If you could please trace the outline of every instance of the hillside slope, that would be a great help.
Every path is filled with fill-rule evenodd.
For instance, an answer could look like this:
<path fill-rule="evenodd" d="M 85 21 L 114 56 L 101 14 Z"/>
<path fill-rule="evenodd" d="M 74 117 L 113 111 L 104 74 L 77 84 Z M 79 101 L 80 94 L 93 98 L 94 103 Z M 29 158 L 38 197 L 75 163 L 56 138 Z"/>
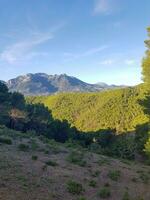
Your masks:
<path fill-rule="evenodd" d="M 28 101 L 35 103 L 39 102 L 43 103 L 51 109 L 54 117 L 55 118 L 63 120 L 65 119 L 74 126 L 76 126 L 79 130 L 88 132 L 89 131 L 96 131 L 100 129 L 115 128 L 118 132 L 133 131 L 136 125 L 143 124 L 149 120 L 143 112 L 142 106 L 139 105 L 138 100 L 145 98 L 145 93 L 142 86 L 136 86 L 138 87 L 119 89 L 113 90 L 96 93 L 69 93 L 61 94 L 50 96 L 32 97 L 28 98 Z"/>
<path fill-rule="evenodd" d="M 24 134 L 7 129 L 0 129 L 0 181 L 0 199 L 3 200 L 76 200 L 97 200 L 105 198 L 111 200 L 123 200 L 127 199 L 142 200 L 150 200 L 150 195 L 149 191 L 150 185 L 150 174 L 149 167 L 141 164 L 123 160 L 121 161 L 104 156 L 92 153 L 84 149 L 77 147 L 75 148 L 60 144 L 50 140 L 44 140 L 44 138 L 37 137 L 26 134 Z"/>

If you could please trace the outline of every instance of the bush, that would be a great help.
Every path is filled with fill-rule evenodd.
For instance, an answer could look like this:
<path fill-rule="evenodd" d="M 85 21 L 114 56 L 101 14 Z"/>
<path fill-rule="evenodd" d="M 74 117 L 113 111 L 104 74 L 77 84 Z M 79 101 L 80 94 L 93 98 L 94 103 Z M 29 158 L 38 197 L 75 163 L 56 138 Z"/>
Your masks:
<path fill-rule="evenodd" d="M 109 152 L 110 156 L 115 156 L 125 159 L 134 159 L 136 147 L 135 139 L 133 135 L 129 134 L 131 135 L 124 135 L 116 136 L 113 141 L 109 148 L 110 154 Z"/>
<path fill-rule="evenodd" d="M 97 184 L 95 180 L 91 180 L 89 183 L 90 188 L 91 187 L 94 187 L 95 188 Z"/>
<path fill-rule="evenodd" d="M 126 191 L 123 196 L 122 200 L 130 200 L 129 194 L 128 191 Z"/>
<path fill-rule="evenodd" d="M 144 146 L 148 140 L 149 136 L 150 136 L 149 129 L 150 128 L 148 123 L 147 123 L 140 125 L 136 126 L 136 133 L 135 137 L 136 147 L 137 152 L 143 154 Z"/>
<path fill-rule="evenodd" d="M 18 149 L 21 151 L 28 151 L 29 150 L 29 146 L 26 144 L 21 143 L 21 144 L 18 145 Z"/>
<path fill-rule="evenodd" d="M 68 192 L 74 194 L 72 195 L 76 195 L 77 193 L 77 195 L 81 194 L 82 190 L 83 192 L 83 188 L 82 184 L 76 182 L 71 180 L 71 181 L 68 182 L 67 185 Z"/>
<path fill-rule="evenodd" d="M 84 197 L 79 197 L 79 199 L 77 200 L 86 200 L 86 198 Z"/>
<path fill-rule="evenodd" d="M 49 160 L 45 162 L 47 163 L 46 164 L 49 166 L 58 166 L 58 164 L 54 161 Z"/>
<path fill-rule="evenodd" d="M 110 171 L 108 172 L 108 176 L 111 180 L 115 181 L 119 181 L 118 180 L 121 174 L 120 171 L 116 170 L 112 170 L 114 171 Z"/>
<path fill-rule="evenodd" d="M 12 144 L 12 140 L 8 138 L 2 138 L 1 136 L 0 141 L 0 143 L 2 143 L 10 145 Z"/>
<path fill-rule="evenodd" d="M 32 160 L 37 160 L 38 158 L 38 156 L 34 155 L 32 156 Z"/>
<path fill-rule="evenodd" d="M 107 198 L 111 196 L 111 193 L 109 188 L 107 187 L 103 187 L 101 190 L 100 188 L 99 195 L 101 198 Z"/>
<path fill-rule="evenodd" d="M 69 162 L 83 167 L 86 165 L 86 161 L 84 159 L 84 154 L 80 152 L 74 151 L 72 152 L 71 152 L 67 159 Z"/>

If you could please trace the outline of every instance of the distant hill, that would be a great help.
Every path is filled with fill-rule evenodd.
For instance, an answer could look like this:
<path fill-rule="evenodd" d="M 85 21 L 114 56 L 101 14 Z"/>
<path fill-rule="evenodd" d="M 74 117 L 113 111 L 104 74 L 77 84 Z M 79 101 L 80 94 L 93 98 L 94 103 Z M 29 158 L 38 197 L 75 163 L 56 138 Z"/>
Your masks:
<path fill-rule="evenodd" d="M 23 93 L 25 95 L 31 96 L 42 95 L 47 95 L 62 92 L 93 92 L 116 88 L 124 87 L 125 86 L 108 85 L 104 83 L 90 84 L 82 81 L 74 77 L 66 75 L 67 74 L 55 75 L 48 75 L 44 73 L 42 73 L 30 74 L 32 73 L 21 76 L 17 76 L 19 77 L 9 80 L 7 83 L 9 90 L 13 92 L 16 91 Z"/>
<path fill-rule="evenodd" d="M 54 118 L 62 120 L 66 119 L 73 126 L 77 127 L 79 130 L 87 132 L 92 131 L 97 131 L 101 129 L 108 129 L 106 128 L 116 129 L 118 133 L 130 131 L 135 131 L 136 125 L 143 124 L 148 121 L 147 117 L 144 113 L 142 108 L 139 104 L 137 100 L 145 98 L 145 92 L 140 84 L 139 86 L 120 89 L 109 90 L 101 92 L 91 93 L 78 93 L 60 94 L 47 96 L 35 97 L 31 97 L 27 98 L 28 101 L 34 103 L 39 103 L 37 102 L 43 103 L 51 109 Z"/>

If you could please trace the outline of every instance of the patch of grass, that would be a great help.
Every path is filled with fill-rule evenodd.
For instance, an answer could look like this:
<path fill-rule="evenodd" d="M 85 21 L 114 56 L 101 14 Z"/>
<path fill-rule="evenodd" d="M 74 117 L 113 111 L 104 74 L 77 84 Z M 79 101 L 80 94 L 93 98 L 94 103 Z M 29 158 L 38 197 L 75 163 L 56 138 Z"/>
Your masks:
<path fill-rule="evenodd" d="M 44 150 L 44 153 L 48 155 L 49 154 L 49 150 Z"/>
<path fill-rule="evenodd" d="M 35 139 L 31 139 L 30 144 L 31 142 L 31 149 L 34 151 L 38 149 L 39 147 L 39 146 Z"/>
<path fill-rule="evenodd" d="M 74 164 L 77 165 L 81 166 L 82 167 L 86 166 L 86 161 L 84 159 L 84 154 L 80 152 L 76 151 L 72 151 L 74 152 L 71 152 L 67 159 L 68 162 L 69 160 L 69 162 Z"/>
<path fill-rule="evenodd" d="M 28 181 L 27 177 L 26 177 L 22 175 L 17 175 L 16 179 L 17 177 L 17 179 L 23 187 L 25 189 L 27 186 L 28 188 Z"/>
<path fill-rule="evenodd" d="M 98 177 L 100 175 L 100 171 L 98 170 L 95 171 L 91 173 L 93 174 L 91 174 L 93 178 L 94 177 Z"/>
<path fill-rule="evenodd" d="M 130 200 L 130 197 L 128 191 L 125 191 L 123 196 L 122 200 Z"/>
<path fill-rule="evenodd" d="M 36 161 L 38 158 L 38 156 L 37 155 L 33 155 L 32 157 L 33 158 L 31 159 Z"/>
<path fill-rule="evenodd" d="M 89 185 L 91 187 L 95 188 L 97 185 L 96 181 L 94 180 L 90 180 Z"/>
<path fill-rule="evenodd" d="M 109 160 L 106 158 L 102 158 L 104 157 L 100 158 L 100 160 L 98 162 L 99 166 L 106 165 L 110 165 L 110 160 Z"/>
<path fill-rule="evenodd" d="M 149 183 L 149 179 L 150 179 L 149 175 L 145 173 L 141 173 L 139 177 L 142 181 L 143 183 L 148 184 Z"/>
<path fill-rule="evenodd" d="M 110 187 L 110 184 L 108 182 L 103 185 L 106 187 Z"/>
<path fill-rule="evenodd" d="M 24 151 L 25 152 L 29 150 L 29 146 L 26 144 L 22 143 L 18 145 L 18 149 L 21 151 Z"/>
<path fill-rule="evenodd" d="M 121 173 L 119 170 L 112 170 L 108 172 L 108 176 L 111 180 L 116 181 L 118 181 L 119 177 L 120 179 Z"/>
<path fill-rule="evenodd" d="M 139 181 L 138 180 L 136 177 L 134 177 L 130 180 L 135 183 Z"/>
<path fill-rule="evenodd" d="M 149 173 L 146 173 L 146 172 L 142 170 L 138 170 L 137 172 L 139 175 L 140 180 L 141 179 L 143 183 L 148 184 L 150 179 Z"/>
<path fill-rule="evenodd" d="M 98 193 L 98 196 L 100 196 L 100 198 L 105 198 L 103 199 L 110 197 L 111 196 L 111 192 L 109 188 L 107 187 L 103 187 L 103 189 L 102 187 Z"/>
<path fill-rule="evenodd" d="M 0 143 L 7 144 L 7 145 L 11 145 L 12 144 L 12 140 L 10 138 L 0 137 Z"/>
<path fill-rule="evenodd" d="M 45 162 L 47 164 L 45 165 L 52 166 L 58 166 L 58 163 L 54 162 L 56 161 L 49 160 Z"/>
<path fill-rule="evenodd" d="M 42 166 L 42 170 L 45 171 L 47 170 L 47 165 L 46 164 Z"/>
<path fill-rule="evenodd" d="M 84 197 L 79 197 L 78 200 L 86 200 L 86 198 Z"/>
<path fill-rule="evenodd" d="M 82 193 L 82 191 L 84 191 L 82 184 L 78 183 L 74 181 L 70 180 L 67 184 L 67 188 L 68 192 L 74 195 L 78 195 Z"/>

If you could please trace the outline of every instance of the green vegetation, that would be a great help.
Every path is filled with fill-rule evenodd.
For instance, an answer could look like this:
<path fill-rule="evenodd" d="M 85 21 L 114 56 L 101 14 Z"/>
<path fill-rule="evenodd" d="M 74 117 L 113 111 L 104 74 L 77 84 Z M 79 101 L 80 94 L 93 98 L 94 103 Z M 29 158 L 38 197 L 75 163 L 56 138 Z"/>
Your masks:
<path fill-rule="evenodd" d="M 98 194 L 100 197 L 105 199 L 106 198 L 110 197 L 111 195 L 110 189 L 108 187 L 105 187 L 101 188 Z"/>
<path fill-rule="evenodd" d="M 84 167 L 86 165 L 86 161 L 84 159 L 84 154 L 81 152 L 76 151 L 72 151 L 68 157 L 67 156 L 67 160 L 71 163 L 75 164 L 76 165 L 80 165 L 78 166 Z"/>
<path fill-rule="evenodd" d="M 90 180 L 89 185 L 90 187 L 94 187 L 94 189 L 97 185 L 96 181 L 94 180 Z"/>
<path fill-rule="evenodd" d="M 79 197 L 79 199 L 77 200 L 86 200 L 86 198 L 84 197 Z"/>
<path fill-rule="evenodd" d="M 0 137 L 0 143 L 5 143 L 3 144 L 11 145 L 12 144 L 12 140 L 8 138 Z"/>
<path fill-rule="evenodd" d="M 31 159 L 36 161 L 38 158 L 38 156 L 34 155 L 31 157 L 33 158 Z"/>
<path fill-rule="evenodd" d="M 24 152 L 29 150 L 29 145 L 22 143 L 18 145 L 18 149 L 21 151 L 25 151 Z"/>
<path fill-rule="evenodd" d="M 82 184 L 78 183 L 74 181 L 70 180 L 67 184 L 67 188 L 69 193 L 72 193 L 73 195 L 77 195 L 81 194 L 82 191 L 84 191 Z"/>
<path fill-rule="evenodd" d="M 108 172 L 108 176 L 111 180 L 116 181 L 118 181 L 119 177 L 120 179 L 121 173 L 121 172 L 117 170 L 113 170 Z"/>
<path fill-rule="evenodd" d="M 150 28 L 149 26 L 147 30 L 148 32 L 149 40 L 147 40 L 146 39 L 145 44 L 147 48 L 146 54 L 143 60 L 142 66 L 143 72 L 142 70 L 143 75 L 143 79 L 145 83 L 149 85 L 150 83 L 150 67 L 149 69 L 150 63 Z"/>
<path fill-rule="evenodd" d="M 122 200 L 130 200 L 130 197 L 128 191 L 125 191 L 125 192 L 123 196 Z"/>
<path fill-rule="evenodd" d="M 63 120 L 67 120 L 71 125 L 76 127 L 79 130 L 85 132 L 92 132 L 97 131 L 101 129 L 115 129 L 118 133 L 134 131 L 137 124 L 138 125 L 148 122 L 148 118 L 144 113 L 142 108 L 143 107 L 139 105 L 138 100 L 145 98 L 145 91 L 143 85 L 141 85 L 136 87 L 130 88 L 112 90 L 96 93 L 72 93 L 60 94 L 52 96 L 31 97 L 27 99 L 28 102 L 37 103 L 42 103 L 46 106 L 51 110 L 52 110 L 52 114 L 55 119 Z"/>
<path fill-rule="evenodd" d="M 45 162 L 47 164 L 45 165 L 56 167 L 54 166 L 58 166 L 58 163 L 54 161 L 50 160 L 49 160 Z"/>

